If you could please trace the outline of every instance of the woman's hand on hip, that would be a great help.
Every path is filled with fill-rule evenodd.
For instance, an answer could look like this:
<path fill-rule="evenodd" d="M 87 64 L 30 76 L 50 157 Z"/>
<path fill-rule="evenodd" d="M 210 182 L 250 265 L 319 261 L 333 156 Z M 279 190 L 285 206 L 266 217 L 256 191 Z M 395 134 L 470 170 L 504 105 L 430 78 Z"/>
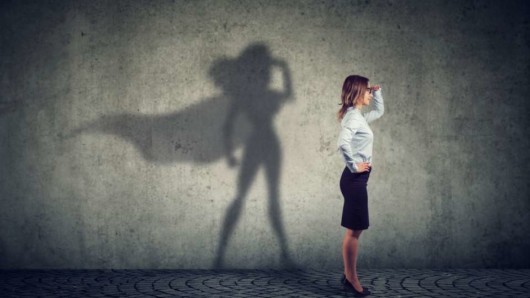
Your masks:
<path fill-rule="evenodd" d="M 369 162 L 362 162 L 360 163 L 356 163 L 357 170 L 360 174 L 360 172 L 365 172 L 369 170 L 371 166 Z"/>

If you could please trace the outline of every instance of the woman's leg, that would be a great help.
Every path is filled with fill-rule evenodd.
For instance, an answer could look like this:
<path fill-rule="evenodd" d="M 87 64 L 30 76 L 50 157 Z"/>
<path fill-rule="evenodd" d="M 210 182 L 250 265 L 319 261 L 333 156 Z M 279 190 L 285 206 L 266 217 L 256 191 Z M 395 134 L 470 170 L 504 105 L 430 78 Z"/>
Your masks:
<path fill-rule="evenodd" d="M 362 293 L 363 289 L 358 278 L 356 267 L 357 256 L 358 252 L 359 238 L 362 230 L 355 230 L 347 229 L 344 236 L 343 241 L 342 249 L 344 266 L 344 273 L 347 279 L 354 287 L 358 291 Z"/>

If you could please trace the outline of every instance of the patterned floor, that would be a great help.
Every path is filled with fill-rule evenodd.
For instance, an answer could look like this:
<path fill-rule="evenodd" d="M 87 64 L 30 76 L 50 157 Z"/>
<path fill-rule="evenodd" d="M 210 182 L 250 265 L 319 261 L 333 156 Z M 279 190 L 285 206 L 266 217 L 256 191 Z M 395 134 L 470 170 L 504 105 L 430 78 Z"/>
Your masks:
<path fill-rule="evenodd" d="M 19 270 L 4 271 L 0 271 L 0 297 L 354 297 L 354 294 L 343 288 L 340 282 L 341 272 L 337 271 L 297 270 L 286 271 L 274 270 Z M 383 270 L 372 269 L 359 272 L 361 284 L 372 291 L 371 297 L 530 297 L 530 269 L 520 270 L 425 270 L 402 269 Z"/>

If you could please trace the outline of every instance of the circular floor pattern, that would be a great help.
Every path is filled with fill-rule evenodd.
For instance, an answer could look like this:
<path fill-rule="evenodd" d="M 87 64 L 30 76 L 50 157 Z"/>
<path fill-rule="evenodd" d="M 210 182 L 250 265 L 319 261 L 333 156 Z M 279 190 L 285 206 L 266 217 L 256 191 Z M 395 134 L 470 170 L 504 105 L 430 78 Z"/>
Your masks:
<path fill-rule="evenodd" d="M 340 282 L 341 272 L 334 271 L 300 270 L 283 271 L 279 270 L 13 270 L 7 271 L 0 271 L 0 297 L 7 297 L 354 297 L 354 294 L 343 288 Z M 372 291 L 370 297 L 530 297 L 530 270 L 480 270 L 468 269 L 455 270 L 372 269 L 359 272 L 361 284 Z"/>

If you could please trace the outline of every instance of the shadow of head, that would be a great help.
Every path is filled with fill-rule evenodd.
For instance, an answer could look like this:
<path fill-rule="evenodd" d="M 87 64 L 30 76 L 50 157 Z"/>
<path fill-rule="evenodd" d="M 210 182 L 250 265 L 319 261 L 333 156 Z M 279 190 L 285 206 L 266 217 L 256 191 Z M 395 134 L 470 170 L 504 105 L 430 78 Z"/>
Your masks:
<path fill-rule="evenodd" d="M 209 71 L 210 76 L 216 85 L 227 94 L 252 93 L 259 90 L 266 90 L 270 84 L 271 76 L 271 69 L 273 65 L 273 61 L 268 48 L 264 43 L 256 43 L 247 47 L 237 59 L 223 59 L 219 60 L 213 64 Z"/>

